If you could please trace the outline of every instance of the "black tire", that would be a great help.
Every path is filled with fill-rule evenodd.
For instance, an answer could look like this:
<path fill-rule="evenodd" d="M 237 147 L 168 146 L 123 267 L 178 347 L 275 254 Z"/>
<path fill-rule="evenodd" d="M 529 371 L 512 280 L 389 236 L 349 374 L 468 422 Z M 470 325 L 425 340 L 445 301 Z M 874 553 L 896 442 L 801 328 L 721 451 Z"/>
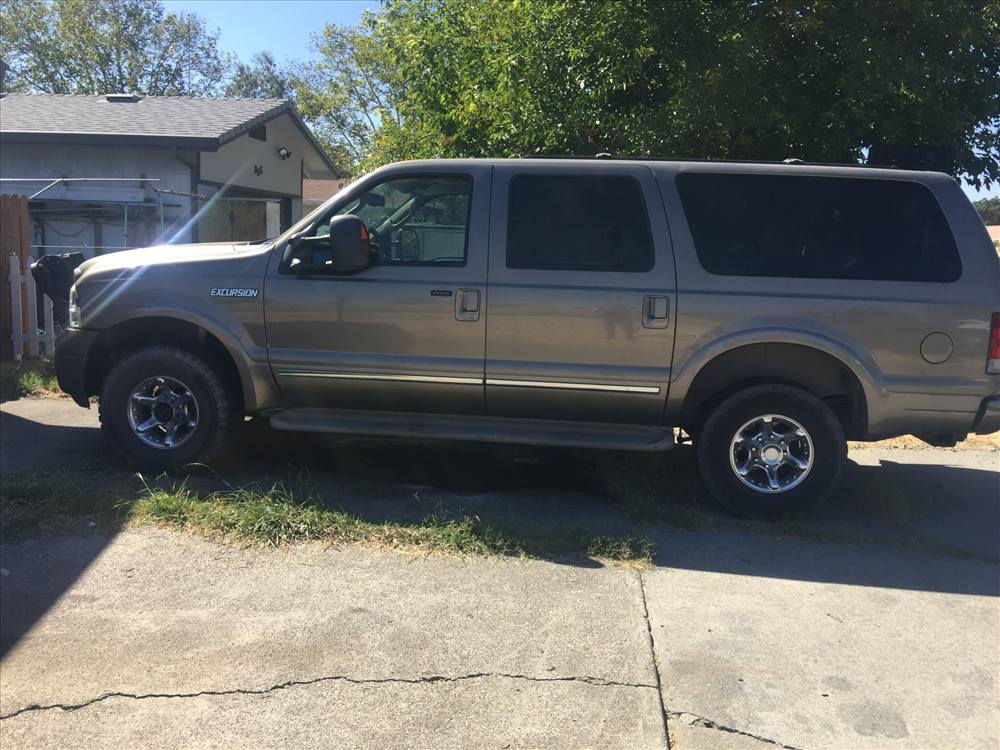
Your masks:
<path fill-rule="evenodd" d="M 100 398 L 99 412 L 103 433 L 114 451 L 131 467 L 148 472 L 176 471 L 196 463 L 205 463 L 211 460 L 224 446 L 236 415 L 232 412 L 234 400 L 226 389 L 222 379 L 209 363 L 197 355 L 175 347 L 155 346 L 137 351 L 125 357 L 111 370 L 104 382 Z M 134 390 L 145 381 L 159 377 L 172 378 L 187 387 L 197 403 L 197 423 L 183 443 L 171 448 L 153 448 L 140 439 L 130 424 L 129 410 Z"/>
<path fill-rule="evenodd" d="M 725 399 L 714 408 L 697 434 L 696 443 L 699 470 L 706 487 L 715 500 L 731 513 L 739 517 L 772 520 L 798 515 L 817 508 L 833 493 L 839 483 L 846 460 L 847 446 L 841 425 L 828 406 L 815 396 L 798 388 L 781 385 L 761 385 L 748 388 Z M 781 415 L 797 422 L 807 433 L 813 449 L 809 451 L 810 467 L 796 485 L 789 477 L 790 488 L 778 491 L 767 491 L 750 488 L 739 476 L 730 459 L 735 437 L 742 426 L 764 415 Z M 759 469 L 748 478 L 762 484 L 768 479 L 763 469 Z M 787 466 L 783 477 L 796 476 L 796 466 Z"/>

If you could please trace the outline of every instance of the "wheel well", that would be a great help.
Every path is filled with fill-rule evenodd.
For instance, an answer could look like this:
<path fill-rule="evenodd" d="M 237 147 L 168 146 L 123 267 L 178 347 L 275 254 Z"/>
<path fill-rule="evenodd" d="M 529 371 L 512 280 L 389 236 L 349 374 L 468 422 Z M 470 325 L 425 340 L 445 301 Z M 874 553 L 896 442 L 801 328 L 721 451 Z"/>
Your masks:
<path fill-rule="evenodd" d="M 795 344 L 768 343 L 743 346 L 719 355 L 700 370 L 688 390 L 682 406 L 681 425 L 693 435 L 716 405 L 731 394 L 754 385 L 777 383 L 803 388 L 827 403 L 840 422 L 848 439 L 861 439 L 866 431 L 867 403 L 861 384 L 853 372 L 838 359 L 817 349 Z"/>
<path fill-rule="evenodd" d="M 237 409 L 243 411 L 243 397 L 242 382 L 233 358 L 219 339 L 201 327 L 186 321 L 164 317 L 143 317 L 123 322 L 102 331 L 88 355 L 85 376 L 85 383 L 88 395 L 99 394 L 106 376 L 114 365 L 124 356 L 147 346 L 174 346 L 202 357 L 216 370 L 225 385 L 237 400 Z"/>

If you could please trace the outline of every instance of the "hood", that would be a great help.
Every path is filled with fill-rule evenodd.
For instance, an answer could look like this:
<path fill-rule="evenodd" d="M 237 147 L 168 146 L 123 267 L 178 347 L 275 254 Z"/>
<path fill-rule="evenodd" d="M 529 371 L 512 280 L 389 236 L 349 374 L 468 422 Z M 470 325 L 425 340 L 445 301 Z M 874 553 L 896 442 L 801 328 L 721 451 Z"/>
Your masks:
<path fill-rule="evenodd" d="M 162 245 L 139 249 L 116 252 L 94 257 L 86 261 L 77 268 L 75 276 L 77 280 L 85 275 L 128 275 L 129 272 L 140 268 L 181 263 L 192 263 L 223 260 L 239 257 L 250 252 L 258 252 L 270 246 L 270 243 L 200 243 L 192 244 Z"/>

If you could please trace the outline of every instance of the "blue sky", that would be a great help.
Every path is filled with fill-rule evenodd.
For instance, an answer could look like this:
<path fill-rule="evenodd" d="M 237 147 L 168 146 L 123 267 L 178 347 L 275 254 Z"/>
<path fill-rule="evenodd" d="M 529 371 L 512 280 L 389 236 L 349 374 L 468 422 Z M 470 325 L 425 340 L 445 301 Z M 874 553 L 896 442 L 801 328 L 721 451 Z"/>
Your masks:
<path fill-rule="evenodd" d="M 364 9 L 376 10 L 379 4 L 375 1 L 348 0 L 222 0 L 165 0 L 164 5 L 168 11 L 194 13 L 205 20 L 209 28 L 220 30 L 220 47 L 234 54 L 242 60 L 249 60 L 257 51 L 268 50 L 279 60 L 300 59 L 309 56 L 309 39 L 311 34 L 321 31 L 325 24 L 353 25 L 357 23 Z"/>
<path fill-rule="evenodd" d="M 356 24 L 365 9 L 376 10 L 380 4 L 374 0 L 256 0 L 165 0 L 164 5 L 168 11 L 195 13 L 204 19 L 210 28 L 220 30 L 220 48 L 234 54 L 242 60 L 248 60 L 257 52 L 264 50 L 271 52 L 279 61 L 308 58 L 310 51 L 310 35 L 320 31 L 327 22 L 345 25 Z M 995 184 L 991 190 L 977 192 L 972 188 L 962 185 L 972 201 L 985 197 L 1000 197 L 1000 185 Z"/>

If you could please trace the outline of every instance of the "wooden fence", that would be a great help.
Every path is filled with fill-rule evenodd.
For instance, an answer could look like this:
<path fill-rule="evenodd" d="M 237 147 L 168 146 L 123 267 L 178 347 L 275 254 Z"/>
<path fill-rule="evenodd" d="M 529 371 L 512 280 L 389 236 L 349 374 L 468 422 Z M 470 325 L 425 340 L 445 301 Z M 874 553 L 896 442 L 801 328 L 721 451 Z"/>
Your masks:
<path fill-rule="evenodd" d="M 13 254 L 8 257 L 8 281 L 10 293 L 10 317 L 13 324 L 11 339 L 14 360 L 19 360 L 24 356 L 31 358 L 37 358 L 41 355 L 51 358 L 54 353 L 56 335 L 52 300 L 46 295 L 42 296 L 43 317 L 42 330 L 39 329 L 38 312 L 38 296 L 36 284 L 30 272 L 31 257 L 23 263 Z"/>
<path fill-rule="evenodd" d="M 28 308 L 36 309 L 34 305 L 21 305 L 18 322 L 15 326 L 12 314 L 12 300 L 14 289 L 11 280 L 11 266 L 9 259 L 11 255 L 17 257 L 18 277 L 18 293 L 21 300 L 28 299 L 28 292 L 21 281 L 23 271 L 31 261 L 31 238 L 28 214 L 28 199 L 22 195 L 0 195 L 0 295 L 4 298 L 0 303 L 0 360 L 20 359 L 22 351 L 20 346 L 15 346 L 14 330 L 20 334 L 37 330 L 28 328 Z"/>
<path fill-rule="evenodd" d="M 0 360 L 20 360 L 22 356 L 37 357 L 40 353 L 40 343 L 44 344 L 47 357 L 53 353 L 54 326 L 51 320 L 52 301 L 45 295 L 43 309 L 44 336 L 39 336 L 37 297 L 35 285 L 30 273 L 31 255 L 28 207 L 26 196 L 1 195 L 0 200 Z"/>

